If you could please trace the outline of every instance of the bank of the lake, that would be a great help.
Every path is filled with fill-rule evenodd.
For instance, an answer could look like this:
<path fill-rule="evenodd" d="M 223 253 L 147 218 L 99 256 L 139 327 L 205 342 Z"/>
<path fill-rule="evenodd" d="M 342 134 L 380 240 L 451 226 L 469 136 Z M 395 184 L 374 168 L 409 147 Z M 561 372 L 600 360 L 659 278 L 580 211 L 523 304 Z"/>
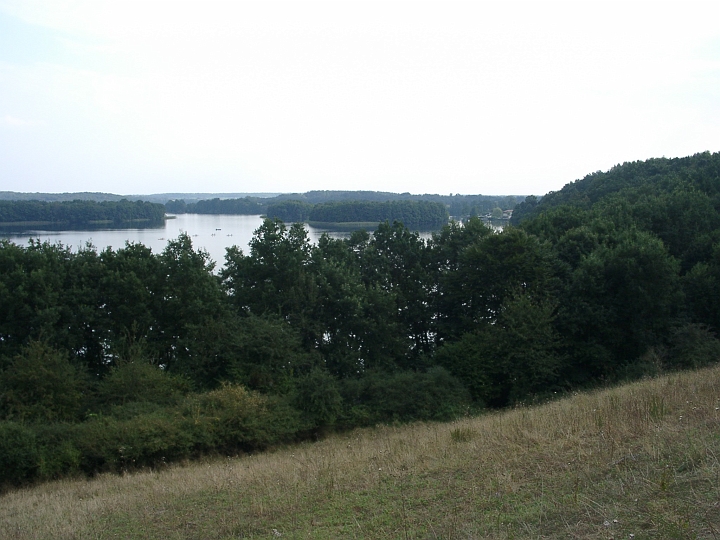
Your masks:
<path fill-rule="evenodd" d="M 99 250 L 110 248 L 116 250 L 125 246 L 126 242 L 143 244 L 151 248 L 154 253 L 159 253 L 165 248 L 169 240 L 177 238 L 180 233 L 187 233 L 192 239 L 194 247 L 206 250 L 219 267 L 224 264 L 226 248 L 236 245 L 247 252 L 255 230 L 262 224 L 263 217 L 259 215 L 173 214 L 161 225 L 149 227 L 138 226 L 130 228 L 118 228 L 106 227 L 56 230 L 47 224 L 29 224 L 12 227 L 0 227 L 0 239 L 5 238 L 19 245 L 26 245 L 31 240 L 54 243 L 59 242 L 74 249 L 79 249 L 90 243 Z M 349 236 L 352 230 L 360 228 L 374 229 L 378 223 L 346 224 L 305 224 L 311 242 L 316 243 L 324 233 L 334 238 L 341 238 Z M 421 237 L 430 239 L 432 232 L 421 232 Z"/>

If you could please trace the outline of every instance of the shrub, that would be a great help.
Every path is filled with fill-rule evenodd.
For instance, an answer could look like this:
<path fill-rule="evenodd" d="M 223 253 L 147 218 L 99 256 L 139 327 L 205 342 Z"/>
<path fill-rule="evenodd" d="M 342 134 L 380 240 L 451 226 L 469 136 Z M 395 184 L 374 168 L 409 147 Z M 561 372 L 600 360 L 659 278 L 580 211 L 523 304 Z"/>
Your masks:
<path fill-rule="evenodd" d="M 4 419 L 35 422 L 40 421 L 50 422 L 72 420 L 79 414 L 83 401 L 83 392 L 85 384 L 82 373 L 72 365 L 65 354 L 52 348 L 43 342 L 32 342 L 21 351 L 3 372 L 0 381 L 0 414 Z"/>
<path fill-rule="evenodd" d="M 67 423 L 32 425 L 35 434 L 39 450 L 37 476 L 42 479 L 52 479 L 80 472 L 81 454 L 75 443 L 76 425 Z"/>
<path fill-rule="evenodd" d="M 0 422 L 0 484 L 19 484 L 25 481 L 33 479 L 37 474 L 40 457 L 36 436 L 31 428 L 14 422 Z"/>
<path fill-rule="evenodd" d="M 190 384 L 182 377 L 168 373 L 156 366 L 144 361 L 124 361 L 113 367 L 108 375 L 99 383 L 96 395 L 96 400 L 99 405 L 124 405 L 131 402 L 141 402 L 165 405 L 174 403 L 190 390 Z"/>
<path fill-rule="evenodd" d="M 305 413 L 314 427 L 325 428 L 333 425 L 342 410 L 342 398 L 339 391 L 337 380 L 325 369 L 315 368 L 308 374 L 297 381 L 293 404 L 301 411 Z"/>
<path fill-rule="evenodd" d="M 203 433 L 203 444 L 207 450 L 231 452 L 239 450 L 252 451 L 292 439 L 302 425 L 299 412 L 290 406 L 285 399 L 275 396 L 269 396 L 248 390 L 242 386 L 225 383 L 218 389 L 205 393 L 188 396 L 183 406 L 183 412 Z"/>
<path fill-rule="evenodd" d="M 669 353 L 669 363 L 672 368 L 688 369 L 702 367 L 720 361 L 720 342 L 712 331 L 706 325 L 690 323 L 680 327 L 674 331 L 671 339 L 672 343 Z"/>
<path fill-rule="evenodd" d="M 389 421 L 438 420 L 446 420 L 454 418 L 466 411 L 470 401 L 469 393 L 459 380 L 448 373 L 444 368 L 435 367 L 425 372 L 408 371 L 391 374 L 377 372 L 357 381 L 344 381 L 343 386 L 344 399 L 347 405 L 343 419 L 346 426 L 369 424 Z"/>
<path fill-rule="evenodd" d="M 173 415 L 166 411 L 156 413 L 141 415 L 129 420 L 120 420 L 108 417 L 98 417 L 77 426 L 75 443 L 81 453 L 81 467 L 87 474 L 103 471 L 119 471 L 137 467 L 154 466 L 164 462 L 187 458 L 192 455 L 195 445 L 195 437 L 187 419 L 179 415 Z"/>

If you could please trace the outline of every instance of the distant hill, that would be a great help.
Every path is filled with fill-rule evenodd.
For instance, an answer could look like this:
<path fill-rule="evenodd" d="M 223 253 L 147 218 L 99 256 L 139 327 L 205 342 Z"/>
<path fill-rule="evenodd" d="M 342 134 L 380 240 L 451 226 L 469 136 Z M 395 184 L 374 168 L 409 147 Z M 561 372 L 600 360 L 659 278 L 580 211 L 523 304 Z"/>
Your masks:
<path fill-rule="evenodd" d="M 7 191 L 0 191 L 0 200 L 17 201 L 28 201 L 32 200 L 50 202 L 57 202 L 79 200 L 93 201 L 97 202 L 108 201 L 118 201 L 124 199 L 128 199 L 128 197 L 106 193 L 94 192 L 77 192 L 71 193 L 67 192 L 61 193 L 43 193 L 39 192 L 31 193 Z"/>
<path fill-rule="evenodd" d="M 606 172 L 598 171 L 590 174 L 579 180 L 567 184 L 561 190 L 549 193 L 540 199 L 531 196 L 516 206 L 511 223 L 516 224 L 561 206 L 569 206 L 582 210 L 590 210 L 600 203 L 605 204 L 610 197 L 634 205 L 651 198 L 689 190 L 704 195 L 711 200 L 714 208 L 720 208 L 720 153 L 703 152 L 691 156 L 679 158 L 656 158 L 643 161 L 627 162 L 616 166 Z"/>
<path fill-rule="evenodd" d="M 183 200 L 187 203 L 193 203 L 205 200 L 220 199 L 224 200 L 228 199 L 253 198 L 265 199 L 279 196 L 279 193 L 159 193 L 161 194 L 139 195 L 129 195 L 125 198 L 131 199 L 135 199 L 164 204 L 169 201 L 174 200 Z"/>
<path fill-rule="evenodd" d="M 215 198 L 226 199 L 250 197 L 263 198 L 275 197 L 280 194 L 274 193 L 165 193 L 143 195 L 121 195 L 98 192 L 69 192 L 57 193 L 0 191 L 0 200 L 36 200 L 49 202 L 82 200 L 86 200 L 99 202 L 104 201 L 118 201 L 123 199 L 132 200 L 139 200 L 164 204 L 170 200 L 181 199 L 187 202 L 195 202 Z"/>

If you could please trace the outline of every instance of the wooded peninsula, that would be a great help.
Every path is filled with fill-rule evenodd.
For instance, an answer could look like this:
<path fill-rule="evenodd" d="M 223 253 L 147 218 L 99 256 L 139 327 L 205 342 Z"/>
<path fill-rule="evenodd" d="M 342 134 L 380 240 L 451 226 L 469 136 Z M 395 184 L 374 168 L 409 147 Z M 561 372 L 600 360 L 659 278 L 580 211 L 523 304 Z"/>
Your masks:
<path fill-rule="evenodd" d="M 83 226 L 109 223 L 120 226 L 142 222 L 162 224 L 165 218 L 165 207 L 160 204 L 141 201 L 131 201 L 123 199 L 119 201 L 95 201 L 89 200 L 55 201 L 51 202 L 38 200 L 0 200 L 0 224 L 40 223 L 45 224 L 57 224 L 71 226 Z"/>

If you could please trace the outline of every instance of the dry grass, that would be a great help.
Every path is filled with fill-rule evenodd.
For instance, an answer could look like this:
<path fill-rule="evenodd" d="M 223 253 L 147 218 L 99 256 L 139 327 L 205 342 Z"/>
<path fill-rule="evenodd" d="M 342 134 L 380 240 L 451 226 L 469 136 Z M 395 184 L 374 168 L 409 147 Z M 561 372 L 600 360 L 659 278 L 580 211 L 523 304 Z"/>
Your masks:
<path fill-rule="evenodd" d="M 55 482 L 7 494 L 0 498 L 0 538 L 220 538 L 617 538 L 720 538 L 720 367 L 707 370 L 664 377 L 618 388 L 579 395 L 534 408 L 521 408 L 447 424 L 423 424 L 362 430 L 265 454 L 168 468 L 160 471 Z"/>

